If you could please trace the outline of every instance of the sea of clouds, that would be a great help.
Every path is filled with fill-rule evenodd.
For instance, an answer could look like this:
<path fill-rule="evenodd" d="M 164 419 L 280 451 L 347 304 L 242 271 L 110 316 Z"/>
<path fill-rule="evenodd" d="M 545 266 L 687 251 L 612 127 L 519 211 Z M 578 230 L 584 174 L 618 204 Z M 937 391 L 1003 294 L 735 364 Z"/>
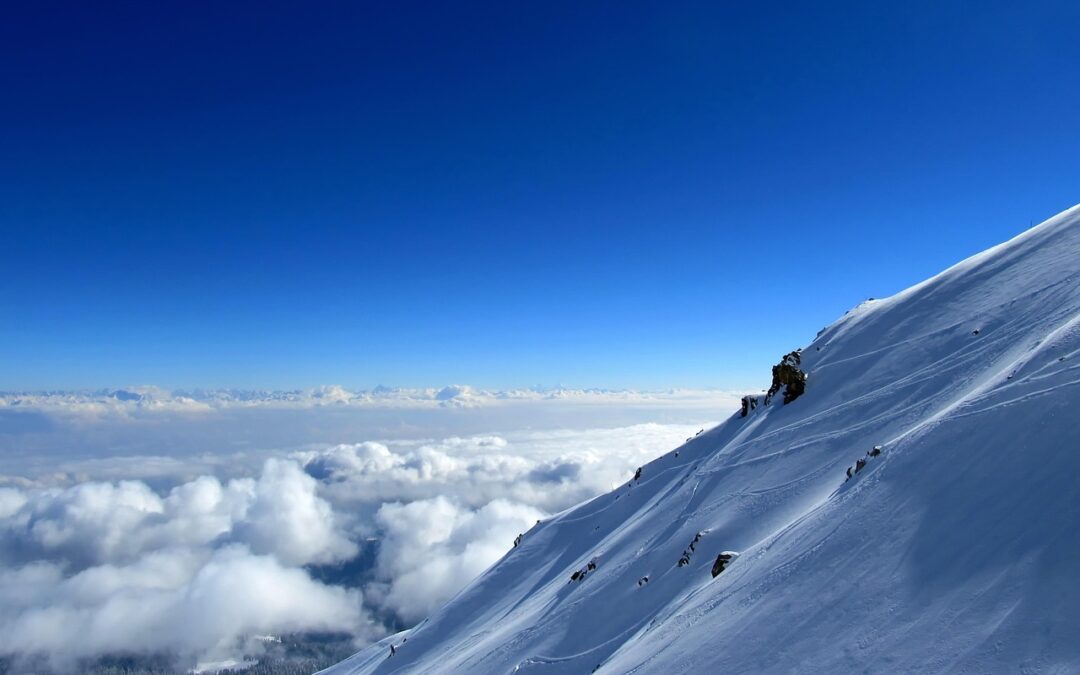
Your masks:
<path fill-rule="evenodd" d="M 358 392 L 326 387 L 304 392 L 164 392 L 153 388 L 82 393 L 0 394 L 0 656 L 47 656 L 55 668 L 71 667 L 78 659 L 118 653 L 170 653 L 186 659 L 224 659 L 256 649 L 258 636 L 311 632 L 347 632 L 360 644 L 421 620 L 504 554 L 537 521 L 628 480 L 634 469 L 735 410 L 736 397 L 728 392 L 480 391 L 465 387 Z"/>

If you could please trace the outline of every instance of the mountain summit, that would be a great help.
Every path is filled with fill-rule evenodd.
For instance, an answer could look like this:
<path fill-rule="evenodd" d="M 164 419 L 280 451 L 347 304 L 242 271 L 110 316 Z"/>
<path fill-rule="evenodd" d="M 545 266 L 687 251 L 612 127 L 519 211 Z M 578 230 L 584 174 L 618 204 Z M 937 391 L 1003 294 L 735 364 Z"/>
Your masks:
<path fill-rule="evenodd" d="M 1077 672 L 1080 668 L 1080 485 L 1080 207 L 1075 207 L 888 299 L 864 301 L 784 361 L 784 396 L 756 397 L 723 423 L 641 468 L 634 480 L 536 525 L 501 559 L 440 610 L 414 628 L 370 646 L 325 673 L 455 672 L 466 673 L 973 672 Z"/>

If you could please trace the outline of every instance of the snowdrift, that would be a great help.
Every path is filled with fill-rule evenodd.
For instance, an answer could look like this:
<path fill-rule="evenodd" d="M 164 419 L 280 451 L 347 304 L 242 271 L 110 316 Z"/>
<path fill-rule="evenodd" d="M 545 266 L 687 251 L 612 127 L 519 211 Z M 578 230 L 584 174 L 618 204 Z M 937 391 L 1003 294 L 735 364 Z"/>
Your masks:
<path fill-rule="evenodd" d="M 1080 207 L 1076 207 L 891 298 L 863 303 L 823 331 L 800 353 L 806 391 L 786 405 L 778 396 L 730 419 L 641 468 L 640 478 L 534 526 L 508 554 L 440 610 L 414 628 L 365 649 L 325 673 L 456 672 L 460 673 L 903 672 L 1080 672 L 1080 425 Z"/>

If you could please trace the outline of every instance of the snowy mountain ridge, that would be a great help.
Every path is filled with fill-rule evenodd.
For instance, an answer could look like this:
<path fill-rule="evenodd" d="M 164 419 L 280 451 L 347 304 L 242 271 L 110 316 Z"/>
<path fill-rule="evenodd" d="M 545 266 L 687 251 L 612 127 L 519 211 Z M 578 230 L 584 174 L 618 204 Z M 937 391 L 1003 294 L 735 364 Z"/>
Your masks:
<path fill-rule="evenodd" d="M 1078 206 L 890 298 L 865 302 L 819 333 L 798 355 L 806 391 L 786 405 L 779 396 L 756 405 L 648 464 L 629 483 L 537 524 L 502 559 L 421 624 L 363 650 L 325 673 L 336 675 L 402 672 L 520 673 L 843 672 L 1080 672 L 1080 571 L 1080 425 L 1080 210 Z"/>

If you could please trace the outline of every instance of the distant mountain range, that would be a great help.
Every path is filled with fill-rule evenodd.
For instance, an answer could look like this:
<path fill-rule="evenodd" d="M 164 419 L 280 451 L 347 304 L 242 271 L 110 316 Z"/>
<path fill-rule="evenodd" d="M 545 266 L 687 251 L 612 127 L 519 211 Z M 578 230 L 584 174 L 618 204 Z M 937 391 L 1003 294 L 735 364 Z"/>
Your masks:
<path fill-rule="evenodd" d="M 411 407 L 473 407 L 519 401 L 566 401 L 656 404 L 693 402 L 713 403 L 719 400 L 730 402 L 735 393 L 725 390 L 672 389 L 659 391 L 624 390 L 595 388 L 581 389 L 540 387 L 505 390 L 490 390 L 461 385 L 426 388 L 396 388 L 380 386 L 370 390 L 350 390 L 338 385 L 325 385 L 314 388 L 283 391 L 222 389 L 168 390 L 153 386 L 79 391 L 0 392 L 0 409 L 49 408 L 92 411 L 155 410 L 194 411 L 236 407 L 303 407 L 328 406 Z"/>

